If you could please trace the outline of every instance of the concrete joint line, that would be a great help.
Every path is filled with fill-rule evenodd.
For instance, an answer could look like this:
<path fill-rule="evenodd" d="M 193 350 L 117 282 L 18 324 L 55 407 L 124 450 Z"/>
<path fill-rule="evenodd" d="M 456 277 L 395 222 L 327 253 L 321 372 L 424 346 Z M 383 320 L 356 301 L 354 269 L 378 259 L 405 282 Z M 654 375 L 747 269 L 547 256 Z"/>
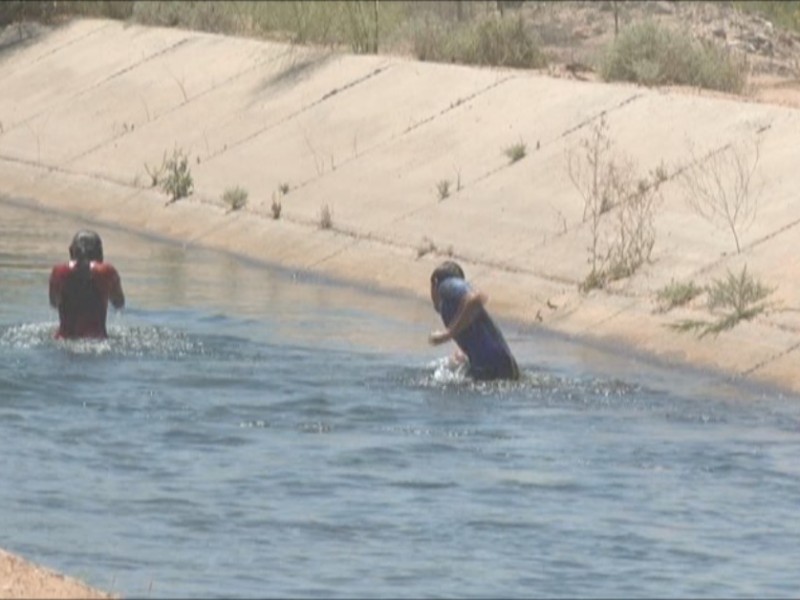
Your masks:
<path fill-rule="evenodd" d="M 155 53 L 143 58 L 137 62 L 120 69 L 113 73 L 103 80 L 85 89 L 75 95 L 77 97 L 85 93 L 103 85 L 112 80 L 124 74 L 134 70 L 158 58 L 197 38 L 186 37 Z"/>
<path fill-rule="evenodd" d="M 604 317 L 594 323 L 589 327 L 588 327 L 583 331 L 591 332 L 592 328 L 600 326 L 612 320 L 634 308 L 635 308 L 638 303 L 638 300 L 633 300 L 628 304 Z"/>
<path fill-rule="evenodd" d="M 341 92 L 345 91 L 362 83 L 376 76 L 382 72 L 394 66 L 390 64 L 389 65 L 376 68 L 370 73 L 350 82 L 339 88 L 335 88 L 322 96 L 322 97 L 310 106 L 314 106 Z"/>
<path fill-rule="evenodd" d="M 694 272 L 693 276 L 702 276 L 712 271 L 723 264 L 728 260 L 732 258 L 736 258 L 746 253 L 746 251 L 754 248 L 769 241 L 778 236 L 800 225 L 800 219 L 797 219 L 764 236 L 754 241 L 747 245 L 743 246 L 740 253 L 726 254 L 710 263 L 703 266 Z"/>
<path fill-rule="evenodd" d="M 76 99 L 103 85 L 119 76 L 136 68 L 165 53 L 170 51 L 188 41 L 189 38 L 185 38 L 168 47 L 133 64 L 118 70 L 102 80 L 78 91 L 56 106 L 72 103 Z M 14 124 L 3 133 L 13 130 L 23 125 L 27 125 L 32 121 L 44 114 L 54 109 L 54 107 L 50 106 L 27 118 Z"/>
<path fill-rule="evenodd" d="M 398 138 L 428 123 L 489 90 L 515 78 L 514 76 L 508 76 L 466 97 L 458 99 L 455 103 L 433 115 L 426 118 L 405 129 L 401 134 L 393 136 L 383 142 L 376 143 L 376 144 L 363 150 L 356 155 L 342 161 L 336 166 L 339 168 L 394 141 Z M 411 215 L 428 207 L 422 207 L 410 211 L 396 218 L 393 223 L 398 222 Z M 294 189 L 299 189 L 319 179 L 320 176 L 311 178 L 296 185 Z M 335 91 L 328 94 L 308 107 L 313 106 L 333 95 Z M 381 69 L 387 69 L 395 65 L 390 65 Z M 291 118 L 300 113 L 305 108 L 290 117 Z M 371 76 L 376 75 L 377 71 L 370 75 Z M 485 177 L 475 180 L 477 182 Z M 495 171 L 488 173 L 491 175 Z"/>
<path fill-rule="evenodd" d="M 800 224 L 800 219 L 791 222 L 768 234 L 763 237 L 758 239 L 753 242 L 748 246 L 742 249 L 753 248 L 761 244 L 771 240 L 776 237 L 796 227 Z"/>
<path fill-rule="evenodd" d="M 57 53 L 70 46 L 82 41 L 111 26 L 111 23 L 106 24 L 80 36 L 71 39 L 65 43 L 49 51 L 34 59 L 30 64 L 33 65 L 47 57 Z"/>
<path fill-rule="evenodd" d="M 747 376 L 752 374 L 756 371 L 773 362 L 791 353 L 800 348 L 800 342 L 793 344 L 784 350 L 767 358 L 762 361 L 743 371 L 738 375 L 743 376 Z"/>
<path fill-rule="evenodd" d="M 359 239 L 353 239 L 350 243 L 317 260 L 313 262 L 308 264 L 305 269 L 311 270 L 315 269 L 321 265 L 338 256 L 350 249 L 359 243 Z M 343 233 L 338 231 L 334 233 Z"/>
<path fill-rule="evenodd" d="M 589 125 L 596 120 L 606 114 L 620 109 L 644 96 L 642 93 L 637 93 L 627 98 L 616 105 L 608 109 L 605 109 L 581 122 L 575 126 L 567 130 L 560 136 L 561 138 L 566 137 L 577 131 L 578 131 Z"/>
<path fill-rule="evenodd" d="M 282 58 L 291 51 L 288 50 L 278 55 L 258 62 L 245 69 L 234 74 L 223 80 L 217 84 L 193 96 L 184 102 L 180 103 L 149 119 L 138 127 L 143 128 L 155 123 L 164 117 L 183 107 L 187 104 L 195 101 L 229 84 L 239 78 L 244 76 L 250 72 L 259 68 L 266 64 Z M 125 136 L 133 132 L 131 131 L 123 131 L 74 156 L 69 158 L 64 161 L 66 165 L 85 157 Z"/>
<path fill-rule="evenodd" d="M 337 94 L 352 88 L 372 78 L 394 66 L 390 64 L 386 66 L 378 67 L 371 72 L 325 94 L 320 98 L 302 107 L 278 121 L 267 125 L 261 128 L 239 140 L 228 144 L 225 148 L 208 156 L 204 161 L 207 162 L 234 148 L 242 145 L 256 138 L 264 133 L 277 127 L 293 119 L 307 111 L 313 108 Z"/>
<path fill-rule="evenodd" d="M 400 136 L 405 135 L 418 128 L 429 123 L 481 95 L 511 80 L 516 78 L 512 75 L 501 79 L 485 87 L 478 90 L 467 96 L 458 99 L 448 107 L 441 110 L 437 113 L 426 118 L 410 126 L 401 133 Z M 391 141 L 395 138 L 392 138 L 388 141 Z"/>

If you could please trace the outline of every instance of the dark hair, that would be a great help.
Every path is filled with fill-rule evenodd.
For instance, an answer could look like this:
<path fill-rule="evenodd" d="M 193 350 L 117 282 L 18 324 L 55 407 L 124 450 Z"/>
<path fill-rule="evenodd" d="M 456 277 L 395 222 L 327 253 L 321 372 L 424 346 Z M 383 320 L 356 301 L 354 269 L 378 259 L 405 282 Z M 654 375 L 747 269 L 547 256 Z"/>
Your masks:
<path fill-rule="evenodd" d="M 454 277 L 464 279 L 465 277 L 463 270 L 455 261 L 445 261 L 434 270 L 431 275 L 431 283 L 439 284 L 445 280 Z"/>
<path fill-rule="evenodd" d="M 100 237 L 96 232 L 87 230 L 81 230 L 75 234 L 69 248 L 70 257 L 75 260 L 80 264 L 84 262 L 94 261 L 103 262 L 103 252 L 102 241 Z"/>
<path fill-rule="evenodd" d="M 91 272 L 91 261 L 102 262 L 103 258 L 102 242 L 100 236 L 93 231 L 81 230 L 75 234 L 69 248 L 70 258 L 77 263 L 75 271 L 71 273 L 66 282 L 62 302 L 65 310 L 71 314 L 84 311 L 95 312 L 103 305 L 101 295 L 92 281 Z"/>

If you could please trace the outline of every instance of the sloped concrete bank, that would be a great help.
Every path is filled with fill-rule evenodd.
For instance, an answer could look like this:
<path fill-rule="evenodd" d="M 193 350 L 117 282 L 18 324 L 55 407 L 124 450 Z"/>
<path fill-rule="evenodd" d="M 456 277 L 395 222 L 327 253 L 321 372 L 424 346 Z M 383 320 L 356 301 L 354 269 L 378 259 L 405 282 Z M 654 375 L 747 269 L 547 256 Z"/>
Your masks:
<path fill-rule="evenodd" d="M 625 345 L 671 362 L 718 369 L 734 376 L 800 391 L 800 378 L 795 367 L 800 343 L 799 259 L 792 243 L 798 240 L 800 205 L 792 196 L 800 181 L 796 151 L 800 137 L 800 110 L 732 99 L 550 78 L 537 73 L 423 63 L 393 57 L 336 55 L 313 49 L 181 30 L 139 27 L 106 20 L 81 20 L 0 53 L 0 192 L 45 208 L 55 208 L 293 268 L 426 296 L 429 270 L 448 254 L 463 262 L 470 278 L 491 294 L 492 310 L 527 323 L 587 339 Z M 634 158 L 642 174 L 662 166 L 671 174 L 687 164 L 690 149 L 698 156 L 738 141 L 759 140 L 759 210 L 753 225 L 740 233 L 742 252 L 737 255 L 730 233 L 692 212 L 680 187 L 672 178 L 662 186 L 663 200 L 656 216 L 656 240 L 651 264 L 606 290 L 580 294 L 577 285 L 588 273 L 589 228 L 583 217 L 583 201 L 568 176 L 566 159 L 604 113 L 615 148 Z M 666 315 L 654 313 L 656 292 L 672 280 L 704 283 L 744 267 L 774 288 L 773 310 L 716 337 L 697 338 L 666 327 L 679 318 L 708 318 L 702 300 Z M 150 186 L 149 172 L 176 148 L 187 153 L 196 191 L 188 198 L 167 205 L 165 194 Z M 244 210 L 229 212 L 220 197 L 234 185 L 247 189 L 250 201 Z M 528 154 L 512 165 L 503 149 L 524 143 Z M 329 209 L 333 228 L 320 228 L 321 210 Z M 449 196 L 442 200 L 436 186 L 449 180 Z M 271 204 L 281 202 L 281 219 L 272 219 Z"/>
<path fill-rule="evenodd" d="M 427 297 L 429 271 L 448 255 L 463 263 L 470 279 L 490 294 L 492 311 L 522 322 L 589 341 L 633 348 L 665 362 L 719 370 L 736 379 L 800 391 L 797 363 L 800 344 L 800 259 L 796 250 L 800 229 L 798 149 L 800 145 L 800 111 L 728 98 L 548 78 L 538 73 L 421 63 L 396 57 L 336 55 L 313 49 L 171 29 L 148 28 L 101 20 L 82 20 L 0 50 L 0 194 L 30 204 L 231 252 L 277 265 Z M 760 141 L 758 217 L 741 235 L 742 252 L 737 254 L 729 233 L 700 217 L 686 206 L 681 186 L 671 178 L 663 184 L 651 264 L 606 290 L 580 295 L 577 284 L 586 277 L 590 230 L 583 216 L 583 201 L 568 177 L 566 156 L 573 151 L 603 114 L 615 147 L 635 159 L 642 174 L 665 164 L 670 174 L 689 163 L 689 147 L 699 156 L 740 140 Z M 743 267 L 774 288 L 772 310 L 715 337 L 697 338 L 666 327 L 679 318 L 707 318 L 702 299 L 665 315 L 654 311 L 655 292 L 673 280 L 705 283 Z M 150 184 L 149 172 L 176 148 L 188 153 L 195 193 L 174 203 Z M 249 204 L 231 213 L 220 199 L 225 190 L 238 185 L 248 191 Z M 523 143 L 528 155 L 512 164 L 503 149 Z M 330 211 L 332 228 L 320 228 L 321 210 Z M 272 201 L 281 201 L 280 219 L 273 219 Z M 449 196 L 442 198 L 438 187 L 448 180 Z"/>

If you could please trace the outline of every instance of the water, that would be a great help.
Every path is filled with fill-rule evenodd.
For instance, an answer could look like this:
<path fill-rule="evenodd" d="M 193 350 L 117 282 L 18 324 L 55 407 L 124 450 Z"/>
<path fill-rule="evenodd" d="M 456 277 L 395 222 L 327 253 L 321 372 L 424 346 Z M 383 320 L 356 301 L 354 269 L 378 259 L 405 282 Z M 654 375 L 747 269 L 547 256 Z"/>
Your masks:
<path fill-rule="evenodd" d="M 437 325 L 429 305 L 419 300 L 375 294 L 247 264 L 224 255 L 163 243 L 100 226 L 108 259 L 120 269 L 129 307 L 109 319 L 110 340 L 99 342 L 53 341 L 56 315 L 46 304 L 49 267 L 64 258 L 71 235 L 82 223 L 0 203 L 0 547 L 129 597 L 796 597 L 800 588 L 800 521 L 796 517 L 800 485 L 800 409 L 796 399 L 765 390 L 739 390 L 704 374 L 666 371 L 631 357 L 616 357 L 502 324 L 525 372 L 520 383 L 471 384 L 446 367 L 442 350 L 426 346 L 427 331 Z"/>

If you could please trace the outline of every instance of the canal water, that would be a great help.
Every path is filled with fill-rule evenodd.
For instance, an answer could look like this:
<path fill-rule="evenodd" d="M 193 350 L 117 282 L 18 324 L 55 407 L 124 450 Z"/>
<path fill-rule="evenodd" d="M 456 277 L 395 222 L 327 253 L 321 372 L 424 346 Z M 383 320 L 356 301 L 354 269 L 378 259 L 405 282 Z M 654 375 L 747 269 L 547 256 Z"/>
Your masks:
<path fill-rule="evenodd" d="M 447 347 L 429 348 L 426 333 L 439 323 L 425 301 L 363 290 L 249 263 L 227 255 L 155 240 L 99 225 L 107 258 L 120 270 L 129 306 L 110 315 L 108 341 L 66 342 L 52 339 L 57 317 L 46 301 L 50 266 L 65 259 L 72 233 L 87 223 L 28 209 L 5 199 L 0 210 L 0 547 L 126 597 L 311 597 L 338 598 L 505 597 L 797 597 L 800 587 L 800 405 L 797 398 L 766 390 L 743 390 L 712 375 L 663 369 L 631 356 L 611 356 L 501 320 L 524 374 L 520 383 L 473 384 L 446 367 Z"/>

